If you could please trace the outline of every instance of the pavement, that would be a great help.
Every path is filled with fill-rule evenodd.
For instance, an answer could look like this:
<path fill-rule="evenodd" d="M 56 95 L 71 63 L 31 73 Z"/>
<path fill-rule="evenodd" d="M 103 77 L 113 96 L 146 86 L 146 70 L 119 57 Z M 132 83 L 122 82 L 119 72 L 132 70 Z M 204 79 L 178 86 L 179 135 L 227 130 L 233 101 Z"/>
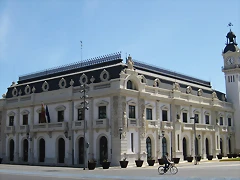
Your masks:
<path fill-rule="evenodd" d="M 77 180 L 75 179 L 84 180 L 86 179 L 91 180 L 113 180 L 111 179 L 120 180 L 151 180 L 172 179 L 177 180 L 186 179 L 190 180 L 191 179 L 197 180 L 204 179 L 212 179 L 219 180 L 223 179 L 240 180 L 240 162 L 219 162 L 219 160 L 208 161 L 202 160 L 197 166 L 192 163 L 187 163 L 181 162 L 175 166 L 179 167 L 178 168 L 178 172 L 176 175 L 172 175 L 168 172 L 169 173 L 163 175 L 159 175 L 157 169 L 159 165 L 156 162 L 155 166 L 148 166 L 139 168 L 135 166 L 130 166 L 125 169 L 121 169 L 120 167 L 111 167 L 105 170 L 98 166 L 95 170 L 83 170 L 82 168 L 60 167 L 29 166 L 21 165 L 14 165 L 0 164 L 0 180 L 40 180 L 58 180 L 62 179 L 67 180 Z"/>

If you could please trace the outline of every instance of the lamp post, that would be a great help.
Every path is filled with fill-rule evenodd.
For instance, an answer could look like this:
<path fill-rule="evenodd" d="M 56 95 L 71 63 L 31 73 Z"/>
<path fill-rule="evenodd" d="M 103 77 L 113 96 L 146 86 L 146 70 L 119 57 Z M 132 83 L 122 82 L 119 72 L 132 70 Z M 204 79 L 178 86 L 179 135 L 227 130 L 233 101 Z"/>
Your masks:
<path fill-rule="evenodd" d="M 121 139 L 123 128 L 121 126 L 119 129 L 120 136 L 120 140 Z"/>
<path fill-rule="evenodd" d="M 195 150 L 195 159 L 194 164 L 197 165 L 197 148 L 196 144 L 197 146 L 196 142 L 197 144 L 196 139 L 196 122 L 198 119 L 199 118 L 195 116 L 193 117 L 189 118 L 194 120 L 194 136 Z"/>
<path fill-rule="evenodd" d="M 89 90 L 89 86 L 88 85 L 84 83 L 84 84 L 80 86 L 80 90 L 81 88 L 80 92 L 83 93 L 83 96 L 79 97 L 84 100 L 83 101 L 81 104 L 82 104 L 82 109 L 84 124 L 84 144 L 83 142 L 84 146 L 83 144 L 84 148 L 83 146 L 84 152 L 84 169 L 83 167 L 84 171 L 86 167 L 86 150 L 87 146 L 89 146 L 88 142 L 87 144 L 86 141 L 86 125 L 85 114 L 85 110 L 86 110 L 90 109 L 88 108 L 88 104 L 89 104 L 87 100 L 86 102 L 86 98 L 89 96 L 85 93 Z"/>

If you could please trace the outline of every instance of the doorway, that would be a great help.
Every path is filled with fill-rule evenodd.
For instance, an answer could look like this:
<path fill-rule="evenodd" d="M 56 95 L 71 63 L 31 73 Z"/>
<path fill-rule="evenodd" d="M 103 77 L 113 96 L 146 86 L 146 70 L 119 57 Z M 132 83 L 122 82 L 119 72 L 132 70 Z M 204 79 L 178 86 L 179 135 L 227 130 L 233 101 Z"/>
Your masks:
<path fill-rule="evenodd" d="M 183 139 L 183 159 L 186 160 L 187 160 L 187 144 L 185 136 Z"/>
<path fill-rule="evenodd" d="M 39 162 L 45 162 L 45 141 L 42 137 L 39 142 Z"/>
<path fill-rule="evenodd" d="M 209 155 L 209 144 L 208 139 L 207 137 L 205 141 L 206 153 L 207 158 Z"/>
<path fill-rule="evenodd" d="M 28 144 L 28 140 L 26 139 L 24 139 L 23 144 L 23 160 L 24 162 L 28 162 L 28 147 L 29 149 Z"/>
<path fill-rule="evenodd" d="M 65 140 L 62 138 L 61 137 L 58 141 L 58 163 L 64 163 L 65 155 Z"/>
<path fill-rule="evenodd" d="M 107 160 L 108 158 L 108 142 L 106 137 L 104 136 L 103 135 L 100 139 L 100 152 L 99 150 L 100 156 L 100 164 L 104 161 L 102 160 Z"/>
<path fill-rule="evenodd" d="M 10 140 L 9 149 L 9 157 L 10 159 L 8 160 L 13 161 L 14 161 L 14 140 L 12 139 Z"/>
<path fill-rule="evenodd" d="M 79 149 L 79 164 L 84 164 L 84 138 L 82 137 L 80 138 L 79 139 L 79 143 L 78 141 Z"/>

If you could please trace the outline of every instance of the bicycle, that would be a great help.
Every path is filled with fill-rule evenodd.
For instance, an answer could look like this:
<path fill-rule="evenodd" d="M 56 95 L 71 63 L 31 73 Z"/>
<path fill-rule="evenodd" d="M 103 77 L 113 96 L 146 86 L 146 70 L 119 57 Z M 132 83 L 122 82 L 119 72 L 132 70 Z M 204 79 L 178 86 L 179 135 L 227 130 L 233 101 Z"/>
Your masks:
<path fill-rule="evenodd" d="M 168 172 L 170 169 L 171 174 L 176 174 L 178 172 L 178 168 L 176 167 L 174 163 L 171 163 L 167 169 L 166 168 L 166 172 L 164 170 L 164 166 L 160 165 L 158 168 L 158 171 L 160 175 L 162 175 Z"/>

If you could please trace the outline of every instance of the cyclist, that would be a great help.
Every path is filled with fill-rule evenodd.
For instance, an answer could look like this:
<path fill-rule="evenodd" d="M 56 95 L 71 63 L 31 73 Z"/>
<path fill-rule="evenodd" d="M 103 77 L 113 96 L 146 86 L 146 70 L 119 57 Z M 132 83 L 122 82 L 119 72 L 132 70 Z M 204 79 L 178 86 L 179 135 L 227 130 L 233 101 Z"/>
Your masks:
<path fill-rule="evenodd" d="M 165 173 L 167 170 L 167 169 L 171 163 L 171 161 L 168 156 L 168 155 L 167 151 L 166 153 L 163 157 L 164 163 L 165 164 L 164 171 Z"/>

